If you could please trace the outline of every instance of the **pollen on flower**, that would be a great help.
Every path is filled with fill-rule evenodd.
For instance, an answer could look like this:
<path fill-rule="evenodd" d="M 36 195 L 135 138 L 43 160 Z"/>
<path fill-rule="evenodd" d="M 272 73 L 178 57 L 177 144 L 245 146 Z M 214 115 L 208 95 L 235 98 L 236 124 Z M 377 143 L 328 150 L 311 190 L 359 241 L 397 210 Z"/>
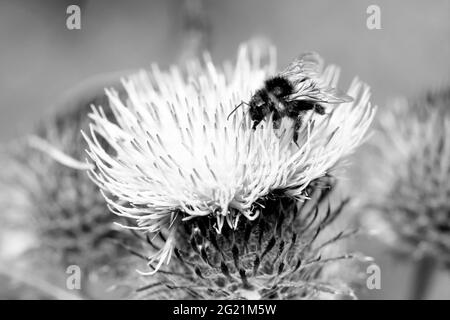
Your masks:
<path fill-rule="evenodd" d="M 273 130 L 272 116 L 253 130 L 251 120 L 243 107 L 227 119 L 228 115 L 237 105 L 250 99 L 252 95 L 276 69 L 274 49 L 263 52 L 259 47 L 242 45 L 239 50 L 236 63 L 217 67 L 207 55 L 203 61 L 190 63 L 186 73 L 175 67 L 166 72 L 162 71 L 155 65 L 148 71 L 143 71 L 122 80 L 123 86 L 127 93 L 127 99 L 123 101 L 113 89 L 106 91 L 114 118 L 108 118 L 101 107 L 94 107 L 90 115 L 92 122 L 89 132 L 84 134 L 89 146 L 88 154 L 95 166 L 90 172 L 91 177 L 101 189 L 111 210 L 118 215 L 136 220 L 137 226 L 130 227 L 153 233 L 171 229 L 164 247 L 150 259 L 158 264 L 156 270 L 164 263 L 170 260 L 176 228 L 181 223 L 203 217 L 214 218 L 213 228 L 220 234 L 225 223 L 232 229 L 238 228 L 240 221 L 255 220 L 261 212 L 258 200 L 276 191 L 296 200 L 308 199 L 306 189 L 310 182 L 324 176 L 360 144 L 373 118 L 374 110 L 369 102 L 370 94 L 369 87 L 355 78 L 347 92 L 355 100 L 335 105 L 327 115 L 308 114 L 299 130 L 296 144 L 292 140 L 294 128 L 290 119 L 282 119 L 279 129 Z M 339 68 L 330 65 L 322 71 L 317 81 L 335 86 L 338 80 Z"/>

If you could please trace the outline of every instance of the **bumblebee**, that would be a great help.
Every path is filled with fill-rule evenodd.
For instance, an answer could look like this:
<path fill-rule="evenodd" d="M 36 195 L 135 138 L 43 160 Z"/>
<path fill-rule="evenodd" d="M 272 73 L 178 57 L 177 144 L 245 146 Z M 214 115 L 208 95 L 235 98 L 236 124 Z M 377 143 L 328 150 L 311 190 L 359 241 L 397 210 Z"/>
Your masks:
<path fill-rule="evenodd" d="M 286 69 L 278 74 L 265 80 L 263 86 L 255 92 L 248 103 L 243 102 L 232 111 L 230 115 L 243 104 L 249 105 L 248 111 L 253 124 L 252 128 L 255 130 L 259 123 L 270 116 L 272 113 L 273 126 L 275 130 L 279 128 L 283 117 L 288 117 L 294 121 L 294 130 L 293 139 L 296 144 L 298 136 L 298 131 L 302 124 L 302 120 L 307 111 L 312 111 L 324 116 L 326 109 L 324 104 L 337 104 L 347 102 L 351 102 L 353 98 L 326 83 L 321 79 L 321 75 L 323 66 L 323 61 L 317 53 L 312 52 L 302 54 L 298 58 L 288 65 Z"/>

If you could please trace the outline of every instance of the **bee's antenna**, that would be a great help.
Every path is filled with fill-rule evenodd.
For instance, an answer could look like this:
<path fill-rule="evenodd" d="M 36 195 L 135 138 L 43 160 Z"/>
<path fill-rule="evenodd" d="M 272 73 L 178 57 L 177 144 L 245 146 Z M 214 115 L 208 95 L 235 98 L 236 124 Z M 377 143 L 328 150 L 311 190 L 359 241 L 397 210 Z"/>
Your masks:
<path fill-rule="evenodd" d="M 233 109 L 230 113 L 227 118 L 227 122 L 228 121 L 230 116 L 240 107 L 244 104 L 248 104 L 243 101 Z"/>

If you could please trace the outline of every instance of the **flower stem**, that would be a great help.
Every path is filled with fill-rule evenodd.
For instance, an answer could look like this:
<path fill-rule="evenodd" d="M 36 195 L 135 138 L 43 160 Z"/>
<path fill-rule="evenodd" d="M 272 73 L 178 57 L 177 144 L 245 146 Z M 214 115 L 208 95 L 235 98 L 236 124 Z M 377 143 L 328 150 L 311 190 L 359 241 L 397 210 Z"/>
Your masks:
<path fill-rule="evenodd" d="M 410 295 L 410 300 L 422 300 L 426 298 L 428 292 L 436 269 L 436 265 L 435 260 L 431 255 L 425 255 L 419 259 L 415 265 L 412 276 Z"/>

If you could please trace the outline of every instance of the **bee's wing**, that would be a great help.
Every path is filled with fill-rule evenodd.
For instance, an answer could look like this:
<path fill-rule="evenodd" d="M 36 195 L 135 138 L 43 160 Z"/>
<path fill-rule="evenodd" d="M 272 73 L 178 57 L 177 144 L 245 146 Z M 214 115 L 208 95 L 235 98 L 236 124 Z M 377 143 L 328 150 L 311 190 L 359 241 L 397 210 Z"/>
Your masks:
<path fill-rule="evenodd" d="M 338 103 L 350 102 L 353 101 L 353 98 L 338 88 L 325 84 L 319 79 L 308 78 L 301 82 L 295 83 L 295 89 L 294 93 L 289 96 L 288 100 L 304 100 L 313 101 L 321 103 L 337 104 Z"/>
<path fill-rule="evenodd" d="M 341 90 L 337 88 L 328 87 L 326 88 L 321 88 L 317 94 L 316 97 L 318 102 L 334 104 L 349 102 L 353 101 L 353 98 Z"/>
<path fill-rule="evenodd" d="M 340 71 L 338 67 L 334 65 L 330 65 L 325 69 L 318 79 L 316 79 L 315 85 L 320 91 L 319 95 L 322 102 L 334 104 L 335 103 L 352 102 L 353 98 L 338 88 L 337 87 Z"/>
<path fill-rule="evenodd" d="M 338 103 L 349 102 L 354 99 L 333 86 L 334 78 L 324 74 L 330 71 L 328 68 L 324 73 L 323 71 L 324 62 L 320 55 L 314 52 L 308 52 L 301 55 L 291 63 L 288 66 L 280 75 L 288 78 L 292 83 L 294 85 L 295 91 L 289 98 L 289 100 L 307 100 L 333 104 Z M 337 68 L 332 69 L 331 73 L 335 72 L 338 73 Z"/>
<path fill-rule="evenodd" d="M 294 83 L 298 81 L 301 81 L 306 78 L 312 78 L 320 76 L 322 71 L 324 62 L 320 55 L 314 52 L 307 52 L 302 54 L 296 59 L 287 66 L 285 70 L 280 73 L 280 76 L 287 78 Z"/>

